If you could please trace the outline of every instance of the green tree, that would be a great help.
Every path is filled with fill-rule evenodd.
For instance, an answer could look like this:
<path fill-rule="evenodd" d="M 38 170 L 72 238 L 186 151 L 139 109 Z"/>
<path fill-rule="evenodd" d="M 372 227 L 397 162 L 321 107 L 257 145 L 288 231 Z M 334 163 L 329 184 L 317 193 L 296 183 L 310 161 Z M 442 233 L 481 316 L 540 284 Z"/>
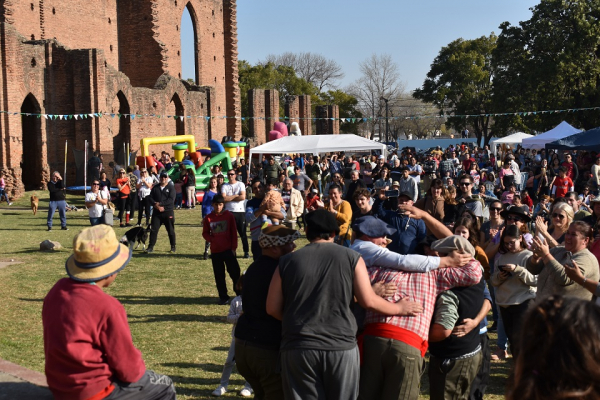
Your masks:
<path fill-rule="evenodd" d="M 459 131 L 469 126 L 475 134 L 479 142 L 483 137 L 487 145 L 492 135 L 494 120 L 489 114 L 493 112 L 492 89 L 493 76 L 491 62 L 492 52 L 496 45 L 496 36 L 493 34 L 472 40 L 458 39 L 443 47 L 433 62 L 422 87 L 417 89 L 413 93 L 413 97 L 422 101 L 434 104 L 447 119 L 446 124 Z M 465 118 L 464 115 L 474 115 Z"/>
<path fill-rule="evenodd" d="M 362 114 L 358 109 L 358 100 L 353 96 L 341 90 L 332 90 L 320 93 L 316 102 L 312 102 L 314 106 L 321 105 L 327 105 L 334 104 L 339 106 L 339 112 L 340 118 L 349 118 L 362 119 Z M 340 132 L 358 134 L 358 129 L 359 121 L 353 122 L 340 122 Z"/>
<path fill-rule="evenodd" d="M 243 59 L 238 62 L 239 68 L 239 82 L 241 98 L 242 117 L 249 117 L 248 100 L 248 91 L 252 89 L 273 89 L 278 90 L 280 103 L 280 117 L 284 117 L 284 107 L 287 96 L 294 95 L 311 95 L 311 99 L 315 100 L 318 91 L 316 87 L 305 80 L 297 76 L 295 72 L 291 67 L 283 66 L 276 66 L 271 63 L 253 66 Z M 242 123 L 242 131 L 244 136 L 248 136 L 249 130 L 247 120 Z"/>
<path fill-rule="evenodd" d="M 502 24 L 497 47 L 493 53 L 493 62 L 495 71 L 494 90 L 498 102 L 503 102 L 510 111 L 537 111 L 562 109 L 596 107 L 600 102 L 599 80 L 600 74 L 600 0 L 542 0 L 538 5 L 532 8 L 532 18 L 513 27 L 507 22 Z M 512 118 L 511 124 L 527 129 L 538 130 L 547 130 L 564 120 L 588 129 L 600 125 L 600 118 L 596 110 L 573 113 L 545 113 L 537 112 Z"/>

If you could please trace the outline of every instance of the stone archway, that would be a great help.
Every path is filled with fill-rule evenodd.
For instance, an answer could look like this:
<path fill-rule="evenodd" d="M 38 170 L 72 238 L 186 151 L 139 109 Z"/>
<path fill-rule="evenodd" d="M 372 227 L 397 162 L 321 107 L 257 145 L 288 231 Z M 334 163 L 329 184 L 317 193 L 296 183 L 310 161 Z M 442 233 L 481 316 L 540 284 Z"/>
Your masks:
<path fill-rule="evenodd" d="M 175 134 L 176 135 L 185 135 L 185 122 L 186 118 L 180 118 L 185 115 L 185 110 L 182 102 L 178 94 L 176 92 L 171 99 L 169 106 L 168 113 L 173 116 L 175 122 L 174 126 L 169 123 L 168 132 L 168 136 Z"/>
<path fill-rule="evenodd" d="M 37 100 L 32 93 L 27 95 L 22 104 L 21 109 L 22 140 L 22 157 L 20 161 L 21 173 L 21 180 L 26 190 L 36 190 L 43 186 L 44 178 L 43 164 L 42 127 L 42 121 L 39 115 L 41 112 L 41 108 Z"/>
<path fill-rule="evenodd" d="M 198 85 L 200 81 L 199 56 L 197 24 L 197 18 L 196 13 L 192 5 L 188 2 L 182 13 L 181 22 L 180 26 L 182 27 L 180 35 L 181 39 L 180 47 L 181 61 L 182 66 L 181 75 L 182 79 L 186 78 L 183 66 L 184 64 L 193 65 L 193 76 L 194 84 Z M 193 37 L 193 42 L 184 39 L 184 27 L 189 25 L 191 26 Z"/>
<path fill-rule="evenodd" d="M 119 118 L 114 120 L 112 130 L 112 153 L 111 155 L 116 164 L 125 167 L 127 166 L 127 157 L 124 151 L 124 145 L 127 146 L 130 142 L 131 135 L 130 126 L 131 117 L 124 114 L 130 114 L 130 108 L 129 103 L 122 91 L 119 91 L 113 103 L 113 109 L 118 109 L 117 113 L 122 116 Z"/>

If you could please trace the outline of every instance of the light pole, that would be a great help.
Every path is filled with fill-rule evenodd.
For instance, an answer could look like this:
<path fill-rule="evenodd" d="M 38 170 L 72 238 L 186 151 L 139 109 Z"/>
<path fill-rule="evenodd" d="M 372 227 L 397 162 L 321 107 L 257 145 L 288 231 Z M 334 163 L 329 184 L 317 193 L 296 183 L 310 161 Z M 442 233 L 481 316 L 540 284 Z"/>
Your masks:
<path fill-rule="evenodd" d="M 385 139 L 386 145 L 388 141 L 389 126 L 388 111 L 389 110 L 388 105 L 388 101 L 390 101 L 382 96 L 380 99 L 384 101 L 386 106 L 386 124 Z"/>

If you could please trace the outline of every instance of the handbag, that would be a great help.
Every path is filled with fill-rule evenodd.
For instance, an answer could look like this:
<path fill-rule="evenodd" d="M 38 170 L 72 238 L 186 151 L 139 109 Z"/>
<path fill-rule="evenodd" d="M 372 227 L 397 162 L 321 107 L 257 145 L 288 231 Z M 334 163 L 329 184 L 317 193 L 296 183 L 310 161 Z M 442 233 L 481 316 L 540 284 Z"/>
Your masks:
<path fill-rule="evenodd" d="M 113 226 L 114 220 L 114 212 L 112 209 L 108 208 L 107 208 L 103 210 L 102 219 L 103 217 L 103 224 L 111 226 Z"/>

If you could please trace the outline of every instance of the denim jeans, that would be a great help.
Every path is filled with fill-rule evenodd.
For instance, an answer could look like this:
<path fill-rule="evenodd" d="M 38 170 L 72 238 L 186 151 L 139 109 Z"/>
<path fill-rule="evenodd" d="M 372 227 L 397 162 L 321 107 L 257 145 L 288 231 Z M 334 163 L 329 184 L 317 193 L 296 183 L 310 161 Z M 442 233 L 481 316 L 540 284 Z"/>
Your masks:
<path fill-rule="evenodd" d="M 89 217 L 89 218 L 91 225 L 91 226 L 100 225 L 103 221 L 103 217 Z"/>
<path fill-rule="evenodd" d="M 47 221 L 47 226 L 51 228 L 53 224 L 53 216 L 57 208 L 58 208 L 61 223 L 61 227 L 66 227 L 67 224 L 66 219 L 66 203 L 65 199 L 60 201 L 50 201 L 49 206 Z"/>

